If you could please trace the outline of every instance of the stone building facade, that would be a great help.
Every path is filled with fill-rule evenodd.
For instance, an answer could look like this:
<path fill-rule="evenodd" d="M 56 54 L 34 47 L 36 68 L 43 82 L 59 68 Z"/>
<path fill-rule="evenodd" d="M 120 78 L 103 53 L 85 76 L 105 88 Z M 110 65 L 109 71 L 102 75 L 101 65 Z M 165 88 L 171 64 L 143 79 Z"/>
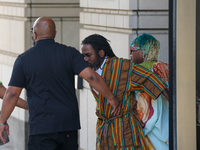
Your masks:
<path fill-rule="evenodd" d="M 159 60 L 168 63 L 169 43 L 168 39 L 169 31 L 169 13 L 169 0 L 81 0 L 0 0 L 0 79 L 6 87 L 7 86 L 11 75 L 13 64 L 17 56 L 32 46 L 30 29 L 35 19 L 41 16 L 47 16 L 52 18 L 56 22 L 57 32 L 56 41 L 80 49 L 80 42 L 87 36 L 94 33 L 101 34 L 110 40 L 111 46 L 118 57 L 129 58 L 129 46 L 133 39 L 145 32 L 153 35 L 161 42 L 161 48 Z M 194 67 L 195 53 L 188 53 L 188 51 L 181 51 L 186 47 L 189 49 L 195 49 L 192 44 L 184 45 L 187 41 L 184 32 L 194 40 L 194 30 L 190 30 L 190 27 L 194 28 L 194 18 L 195 4 L 196 0 L 177 0 L 178 28 L 177 36 L 179 44 L 177 48 L 178 60 L 177 70 L 182 78 L 178 78 L 178 93 L 182 93 L 177 96 L 179 106 L 177 123 L 180 129 L 193 128 L 195 117 L 186 117 L 192 119 L 185 124 L 182 118 L 182 114 L 186 113 L 190 116 L 195 116 L 195 102 L 191 101 L 187 103 L 186 95 L 183 94 L 186 89 L 189 90 L 194 98 L 194 82 L 182 84 L 190 76 L 194 77 Z M 95 150 L 95 131 L 96 119 L 95 112 L 96 104 L 91 92 L 88 84 L 84 80 L 82 90 L 77 90 L 77 94 L 79 102 L 81 125 L 82 128 L 79 132 L 79 146 L 81 150 Z M 10 128 L 10 143 L 16 150 L 26 150 L 28 138 L 28 112 L 16 107 L 9 120 Z M 178 130 L 178 149 L 189 147 L 189 149 L 195 149 L 195 141 L 192 137 L 196 131 L 186 130 L 182 132 Z M 190 61 L 187 65 L 191 69 L 188 69 L 188 74 L 182 74 L 187 69 L 181 65 L 189 55 Z M 21 94 L 22 98 L 26 99 L 25 90 Z M 184 138 L 186 135 L 191 137 L 188 139 Z M 192 144 L 186 144 L 185 140 Z M 187 27 L 182 25 L 187 24 Z M 191 109 L 186 109 L 186 106 Z M 2 103 L 0 100 L 0 107 Z"/>

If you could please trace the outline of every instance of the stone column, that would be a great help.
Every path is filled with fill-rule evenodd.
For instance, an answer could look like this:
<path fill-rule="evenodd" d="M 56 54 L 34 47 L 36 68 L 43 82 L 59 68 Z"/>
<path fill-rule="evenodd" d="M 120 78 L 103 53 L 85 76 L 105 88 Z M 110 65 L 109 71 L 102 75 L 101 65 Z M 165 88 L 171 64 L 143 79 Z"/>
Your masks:
<path fill-rule="evenodd" d="M 33 23 L 38 17 L 43 16 L 51 17 L 56 23 L 57 35 L 55 41 L 75 47 L 79 49 L 79 29 L 81 26 L 79 23 L 79 12 L 82 10 L 79 6 L 79 0 L 17 0 L 0 0 L 0 36 L 1 34 L 0 43 L 0 81 L 7 87 L 11 75 L 14 62 L 18 55 L 22 53 L 28 49 L 32 46 L 30 29 L 31 29 Z M 28 133 L 28 111 L 18 108 L 16 107 L 9 120 L 10 128 L 10 145 L 19 150 L 23 150 L 27 149 Z M 22 98 L 26 99 L 24 90 L 21 95 Z M 1 108 L 2 101 L 0 101 L 0 106 Z"/>
<path fill-rule="evenodd" d="M 80 5 L 84 10 L 80 14 L 80 23 L 83 24 L 83 28 L 80 29 L 80 43 L 87 36 L 95 33 L 100 34 L 106 37 L 110 42 L 112 48 L 115 54 L 119 57 L 130 58 L 129 53 L 129 46 L 135 37 L 145 32 L 153 35 L 160 41 L 161 45 L 161 49 L 160 53 L 159 60 L 166 62 L 168 62 L 168 1 L 164 0 L 150 0 L 152 1 L 144 0 L 80 0 Z M 80 108 L 81 120 L 82 128 L 80 132 L 80 148 L 86 150 L 94 150 L 96 141 L 95 136 L 95 128 L 97 117 L 96 119 L 95 112 L 96 104 L 94 99 L 90 91 L 88 84 L 84 81 L 84 89 L 80 93 Z"/>

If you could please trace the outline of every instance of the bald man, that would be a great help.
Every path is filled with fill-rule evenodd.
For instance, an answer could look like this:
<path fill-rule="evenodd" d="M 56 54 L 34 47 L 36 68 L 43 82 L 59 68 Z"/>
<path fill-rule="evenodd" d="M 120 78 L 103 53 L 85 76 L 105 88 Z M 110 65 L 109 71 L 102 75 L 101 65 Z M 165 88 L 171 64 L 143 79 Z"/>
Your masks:
<path fill-rule="evenodd" d="M 56 33 L 54 21 L 47 17 L 40 17 L 34 22 L 32 34 L 32 38 L 35 44 L 36 45 L 20 55 L 19 55 L 15 62 L 9 85 L 4 97 L 3 102 L 0 119 L 0 138 L 5 144 L 5 139 L 2 135 L 3 130 L 10 131 L 6 122 L 13 110 L 15 106 L 19 101 L 18 98 L 23 88 L 25 88 L 27 92 L 27 100 L 29 108 L 29 119 L 30 131 L 28 147 L 29 150 L 78 150 L 77 131 L 80 127 L 78 107 L 75 91 L 74 82 L 74 75 L 76 74 L 88 81 L 90 85 L 109 100 L 109 102 L 113 109 L 113 115 L 118 115 L 120 111 L 119 101 L 114 97 L 104 81 L 104 80 L 87 65 L 79 51 L 71 47 L 57 43 L 54 40 Z"/>

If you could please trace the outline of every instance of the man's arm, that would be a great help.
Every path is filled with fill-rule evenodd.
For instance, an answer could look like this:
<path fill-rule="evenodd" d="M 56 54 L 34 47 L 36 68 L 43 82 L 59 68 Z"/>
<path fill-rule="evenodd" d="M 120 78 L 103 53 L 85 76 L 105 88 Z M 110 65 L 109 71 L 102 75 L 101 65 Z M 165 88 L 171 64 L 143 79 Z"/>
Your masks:
<path fill-rule="evenodd" d="M 112 114 L 117 114 L 117 116 L 120 112 L 120 105 L 119 100 L 115 98 L 105 82 L 96 72 L 89 67 L 86 68 L 82 71 L 81 72 L 79 75 L 81 77 L 85 79 L 91 86 L 105 97 L 106 97 L 113 108 Z"/>
<path fill-rule="evenodd" d="M 1 110 L 0 121 L 0 138 L 5 144 L 5 138 L 3 136 L 3 132 L 5 129 L 8 135 L 9 133 L 9 127 L 8 129 L 7 125 L 4 125 L 12 112 L 16 104 L 22 89 L 22 88 L 11 86 L 10 85 L 6 91 L 5 95 L 3 99 L 3 102 Z"/>
<path fill-rule="evenodd" d="M 27 101 L 23 100 L 24 99 L 19 98 L 17 102 L 16 106 L 24 109 L 29 110 Z M 6 89 L 1 83 L 0 88 L 0 97 L 2 100 L 6 91 Z"/>
<path fill-rule="evenodd" d="M 1 83 L 0 86 L 0 98 L 3 99 L 6 89 Z"/>

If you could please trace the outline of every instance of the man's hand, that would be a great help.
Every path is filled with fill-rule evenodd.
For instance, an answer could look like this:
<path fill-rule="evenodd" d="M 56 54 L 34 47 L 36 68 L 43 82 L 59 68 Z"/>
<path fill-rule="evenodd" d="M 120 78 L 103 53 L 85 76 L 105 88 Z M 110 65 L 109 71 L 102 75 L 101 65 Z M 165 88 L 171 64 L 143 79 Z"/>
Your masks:
<path fill-rule="evenodd" d="M 3 134 L 4 129 L 5 130 L 8 136 L 9 134 L 9 128 L 8 124 L 4 125 L 1 125 L 0 128 L 0 139 L 5 145 L 6 141 L 6 140 Z"/>
<path fill-rule="evenodd" d="M 121 106 L 119 100 L 116 98 L 114 96 L 112 100 L 108 100 L 107 102 L 107 106 L 109 103 L 113 108 L 112 112 L 110 113 L 113 115 L 119 115 L 121 110 Z"/>

